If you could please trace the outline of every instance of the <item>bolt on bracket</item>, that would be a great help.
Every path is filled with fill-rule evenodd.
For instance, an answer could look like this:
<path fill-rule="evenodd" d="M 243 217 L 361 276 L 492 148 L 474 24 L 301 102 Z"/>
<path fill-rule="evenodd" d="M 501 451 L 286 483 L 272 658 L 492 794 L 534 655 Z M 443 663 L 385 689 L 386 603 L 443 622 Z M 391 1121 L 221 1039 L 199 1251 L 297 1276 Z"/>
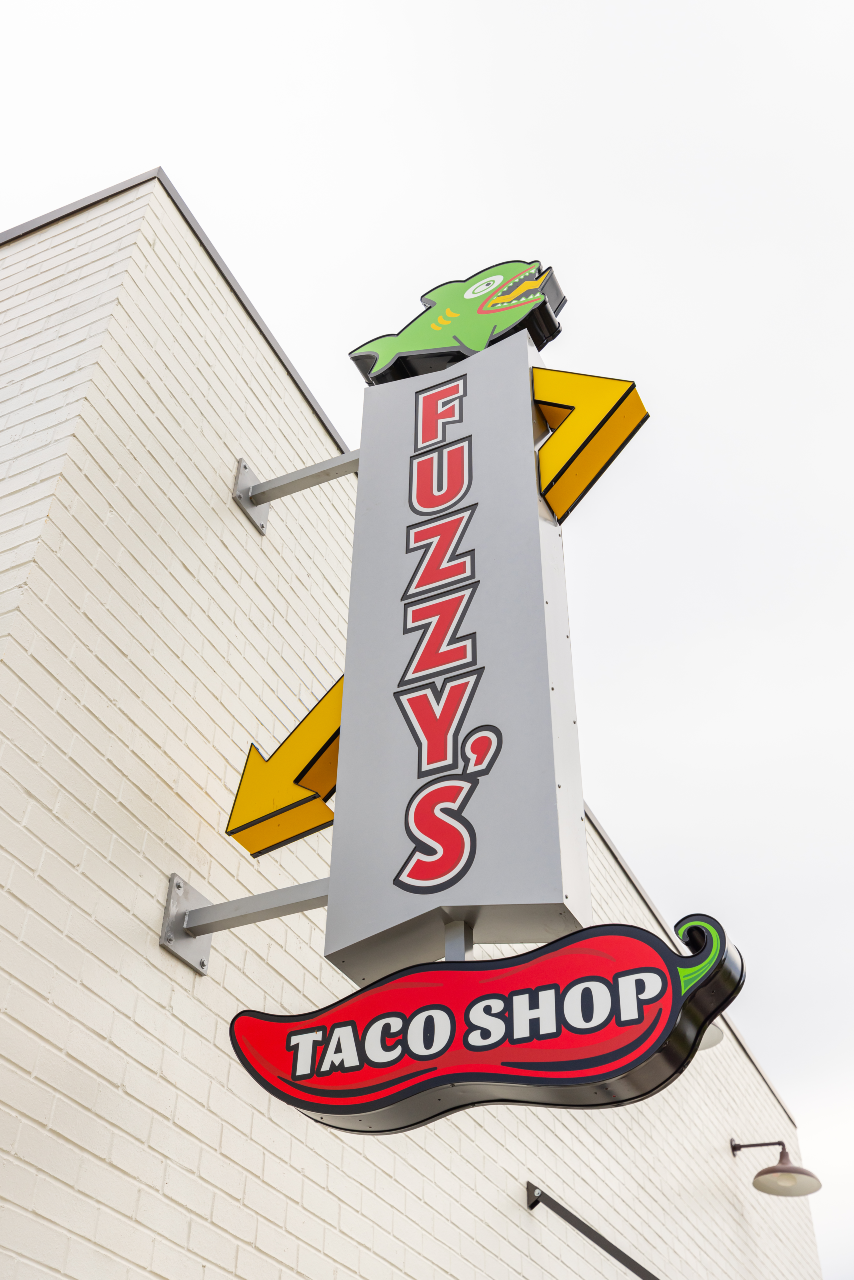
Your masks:
<path fill-rule="evenodd" d="M 234 500 L 246 516 L 261 534 L 265 536 L 268 522 L 270 503 L 253 504 L 250 497 L 252 488 L 260 483 L 258 478 L 243 458 L 238 459 L 236 476 L 232 495 Z"/>
<path fill-rule="evenodd" d="M 210 900 L 186 882 L 183 876 L 173 873 L 170 878 L 160 937 L 160 946 L 203 976 L 208 973 L 211 943 L 210 935 L 195 936 L 186 931 L 185 924 L 188 912 L 197 908 L 211 906 Z"/>

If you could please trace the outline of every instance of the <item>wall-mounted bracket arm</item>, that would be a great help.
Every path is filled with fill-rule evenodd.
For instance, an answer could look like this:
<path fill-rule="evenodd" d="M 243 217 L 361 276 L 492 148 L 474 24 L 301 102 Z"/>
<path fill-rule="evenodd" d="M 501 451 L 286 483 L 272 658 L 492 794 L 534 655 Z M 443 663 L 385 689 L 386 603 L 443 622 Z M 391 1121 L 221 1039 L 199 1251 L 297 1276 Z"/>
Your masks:
<path fill-rule="evenodd" d="M 182 876 L 172 873 L 170 880 L 159 945 L 202 975 L 208 972 L 211 933 L 315 909 L 327 905 L 329 884 L 328 878 L 253 895 L 219 904 L 213 904 L 185 881 Z"/>
<path fill-rule="evenodd" d="M 260 482 L 244 458 L 239 459 L 233 493 L 233 497 L 244 513 L 261 533 L 265 535 L 269 511 L 269 504 L 273 501 L 358 471 L 359 467 L 359 451 L 355 450 L 265 482 Z"/>
<path fill-rule="evenodd" d="M 326 906 L 328 900 L 329 878 L 323 879 L 270 891 L 219 904 L 202 906 L 188 911 L 184 926 L 187 933 L 197 938 L 219 931 L 277 918 Z"/>
<path fill-rule="evenodd" d="M 734 1139 L 730 1139 L 730 1149 L 734 1158 L 740 1150 L 746 1149 L 773 1146 L 779 1146 L 783 1152 L 787 1152 L 786 1143 L 782 1140 L 775 1140 L 767 1142 L 751 1143 L 736 1143 Z"/>

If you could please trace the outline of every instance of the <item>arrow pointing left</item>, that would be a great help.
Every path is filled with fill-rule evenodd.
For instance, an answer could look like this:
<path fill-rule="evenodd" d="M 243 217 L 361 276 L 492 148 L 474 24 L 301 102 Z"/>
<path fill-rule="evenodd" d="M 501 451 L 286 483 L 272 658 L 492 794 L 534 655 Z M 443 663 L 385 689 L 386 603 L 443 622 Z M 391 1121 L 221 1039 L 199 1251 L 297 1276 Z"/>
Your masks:
<path fill-rule="evenodd" d="M 267 760 L 253 744 L 249 750 L 226 831 L 253 856 L 257 857 L 330 826 L 335 815 L 326 803 L 336 789 L 343 682 L 343 675 Z"/>

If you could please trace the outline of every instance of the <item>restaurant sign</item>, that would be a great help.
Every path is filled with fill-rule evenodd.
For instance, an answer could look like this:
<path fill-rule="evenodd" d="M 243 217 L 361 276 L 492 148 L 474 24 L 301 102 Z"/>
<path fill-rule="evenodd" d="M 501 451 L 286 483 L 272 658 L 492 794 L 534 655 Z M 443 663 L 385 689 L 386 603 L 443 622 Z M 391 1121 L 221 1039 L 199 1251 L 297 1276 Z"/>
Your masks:
<path fill-rule="evenodd" d="M 327 904 L 324 956 L 354 983 L 354 992 L 327 1008 L 291 1015 L 242 1011 L 231 1022 L 231 1042 L 241 1063 L 268 1092 L 333 1128 L 378 1134 L 405 1130 L 466 1107 L 499 1102 L 595 1109 L 632 1103 L 665 1087 L 688 1065 L 706 1028 L 735 997 L 744 979 L 743 961 L 716 920 L 688 917 L 676 928 L 688 956 L 641 928 L 593 922 L 565 580 L 562 525 L 648 418 L 633 381 L 543 368 L 538 353 L 559 331 L 564 298 L 551 268 L 520 258 L 429 290 L 419 317 L 350 353 L 366 382 L 344 675 L 268 757 L 251 747 L 226 830 L 255 858 L 331 826 L 329 879 L 184 914 L 186 956 L 203 972 L 197 939 L 217 918 L 259 919 Z M 511 958 L 473 961 L 473 944 L 522 944 L 534 949 Z M 163 944 L 179 948 L 180 908 L 164 915 Z"/>
<path fill-rule="evenodd" d="M 407 1130 L 463 1108 L 500 1102 L 593 1109 L 621 1105 L 648 1097 L 671 1083 L 689 1063 L 708 1024 L 735 998 L 744 980 L 744 963 L 716 920 L 698 915 L 680 921 L 675 931 L 694 953 L 680 956 L 651 932 L 621 924 L 586 929 L 528 953 L 504 960 L 420 965 L 386 977 L 324 1009 L 296 1016 L 241 1012 L 231 1022 L 231 1044 L 246 1069 L 270 1093 L 332 1128 L 377 1134 Z"/>

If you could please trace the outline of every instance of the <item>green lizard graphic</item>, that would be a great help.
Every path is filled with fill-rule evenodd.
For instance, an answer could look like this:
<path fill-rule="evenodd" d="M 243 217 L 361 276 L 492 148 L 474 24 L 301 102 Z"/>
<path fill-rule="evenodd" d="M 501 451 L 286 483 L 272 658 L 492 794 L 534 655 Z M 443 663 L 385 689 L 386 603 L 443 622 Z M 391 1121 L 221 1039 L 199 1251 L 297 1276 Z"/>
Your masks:
<path fill-rule="evenodd" d="M 561 331 L 556 318 L 566 300 L 551 268 L 542 268 L 540 261 L 507 261 L 484 269 L 467 279 L 444 282 L 421 297 L 425 310 L 398 333 L 383 335 L 358 347 L 349 354 L 369 385 L 439 371 L 526 327 L 540 350 Z"/>

